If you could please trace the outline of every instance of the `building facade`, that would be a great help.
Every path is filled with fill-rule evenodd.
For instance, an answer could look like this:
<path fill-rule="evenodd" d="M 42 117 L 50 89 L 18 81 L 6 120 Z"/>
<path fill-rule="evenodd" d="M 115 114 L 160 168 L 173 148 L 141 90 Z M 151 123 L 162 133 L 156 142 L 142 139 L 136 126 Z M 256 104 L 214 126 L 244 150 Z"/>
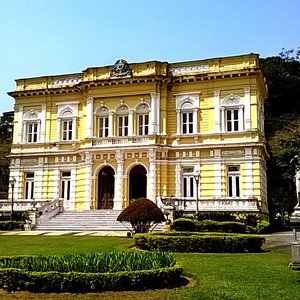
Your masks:
<path fill-rule="evenodd" d="M 199 211 L 238 211 L 267 213 L 266 154 L 264 134 L 264 100 L 266 96 L 266 87 L 256 53 L 238 56 L 174 63 L 155 61 L 128 64 L 125 60 L 119 60 L 112 66 L 88 68 L 80 73 L 63 75 L 21 79 L 16 80 L 16 90 L 8 94 L 15 99 L 14 133 L 11 154 L 10 176 L 15 178 L 14 199 L 25 200 L 47 201 L 62 198 L 65 210 L 115 209 L 119 210 L 127 206 L 130 200 L 145 197 L 162 204 L 167 200 L 179 209 L 195 211 L 197 202 Z M 199 174 L 199 183 L 195 182 L 194 174 Z"/>

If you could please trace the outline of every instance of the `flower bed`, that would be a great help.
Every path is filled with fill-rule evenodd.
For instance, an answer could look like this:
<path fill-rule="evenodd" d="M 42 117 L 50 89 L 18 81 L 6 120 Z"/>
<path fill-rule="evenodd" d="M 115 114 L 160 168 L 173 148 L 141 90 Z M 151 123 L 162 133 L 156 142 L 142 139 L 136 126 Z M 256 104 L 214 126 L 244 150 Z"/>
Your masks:
<path fill-rule="evenodd" d="M 19 290 L 26 290 L 32 292 L 84 292 L 134 290 L 141 290 L 159 288 L 173 287 L 179 285 L 181 281 L 182 268 L 178 265 L 170 254 L 157 252 L 151 253 L 121 252 L 123 253 L 112 253 L 74 254 L 62 256 L 34 256 L 12 257 L 0 257 L 0 287 L 10 291 Z"/>

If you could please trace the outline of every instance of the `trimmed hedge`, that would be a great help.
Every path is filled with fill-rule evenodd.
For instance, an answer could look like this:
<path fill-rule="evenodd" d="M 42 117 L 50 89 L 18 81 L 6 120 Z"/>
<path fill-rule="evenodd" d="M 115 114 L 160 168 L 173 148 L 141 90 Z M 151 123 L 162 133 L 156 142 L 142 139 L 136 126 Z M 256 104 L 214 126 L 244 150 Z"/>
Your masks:
<path fill-rule="evenodd" d="M 191 219 L 185 218 L 180 218 L 173 221 L 173 223 L 172 228 L 179 231 L 196 231 L 197 225 L 198 222 Z"/>
<path fill-rule="evenodd" d="M 202 231 L 219 232 L 223 232 L 242 233 L 246 233 L 247 228 L 245 224 L 238 222 L 230 221 L 222 222 L 210 220 L 205 220 L 197 223 L 197 231 Z"/>
<path fill-rule="evenodd" d="M 9 291 L 24 290 L 32 292 L 52 293 L 69 292 L 75 293 L 109 291 L 140 290 L 163 288 L 171 288 L 180 285 L 181 281 L 182 267 L 177 264 L 173 267 L 163 268 L 155 270 L 130 271 L 110 273 L 86 273 L 70 272 L 66 273 L 52 272 L 34 272 L 18 269 L 0 269 L 0 287 Z"/>
<path fill-rule="evenodd" d="M 260 252 L 262 244 L 265 242 L 265 237 L 241 234 L 200 234 L 195 233 L 192 235 L 187 235 L 185 232 L 180 235 L 164 235 L 142 234 L 138 234 L 134 235 L 135 245 L 140 248 L 146 250 L 154 250 L 178 252 L 194 252 L 217 253 L 235 253 L 256 252 Z"/>
<path fill-rule="evenodd" d="M 22 230 L 24 225 L 24 222 L 22 221 L 0 221 L 0 231 L 4 231 L 17 229 Z"/>

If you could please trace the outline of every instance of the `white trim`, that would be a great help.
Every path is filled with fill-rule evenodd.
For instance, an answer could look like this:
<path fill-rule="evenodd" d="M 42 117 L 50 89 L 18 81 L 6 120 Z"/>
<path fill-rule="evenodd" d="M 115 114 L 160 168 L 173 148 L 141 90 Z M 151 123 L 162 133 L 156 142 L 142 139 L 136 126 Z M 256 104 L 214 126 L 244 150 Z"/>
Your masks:
<path fill-rule="evenodd" d="M 93 97 L 87 97 L 86 100 L 87 105 L 86 108 L 87 109 L 86 116 L 86 136 L 89 138 L 93 137 L 93 104 L 94 100 Z"/>
<path fill-rule="evenodd" d="M 245 107 L 244 111 L 245 123 L 245 130 L 250 130 L 251 128 L 251 106 L 250 91 L 250 87 L 244 87 L 244 103 Z"/>
<path fill-rule="evenodd" d="M 214 132 L 219 133 L 221 129 L 220 114 L 220 90 L 214 90 L 214 120 L 215 118 L 214 127 Z"/>
<path fill-rule="evenodd" d="M 40 120 L 41 120 L 40 129 L 40 137 L 39 141 L 42 143 L 44 143 L 46 140 L 46 131 L 45 133 L 46 129 L 46 105 L 44 104 L 42 104 L 42 108 Z"/>
<path fill-rule="evenodd" d="M 215 162 L 214 165 L 215 171 L 214 169 L 215 175 L 215 197 L 217 198 L 221 198 L 222 196 L 222 169 L 221 162 Z"/>

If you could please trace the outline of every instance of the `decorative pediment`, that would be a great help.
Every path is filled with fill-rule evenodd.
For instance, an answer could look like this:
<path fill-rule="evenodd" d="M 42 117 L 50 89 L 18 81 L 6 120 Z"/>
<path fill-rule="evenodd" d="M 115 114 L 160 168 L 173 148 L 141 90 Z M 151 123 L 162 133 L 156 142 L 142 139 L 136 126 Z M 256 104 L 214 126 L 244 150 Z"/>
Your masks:
<path fill-rule="evenodd" d="M 39 114 L 38 112 L 34 110 L 29 110 L 31 111 L 26 112 L 23 118 L 25 120 L 35 120 L 39 119 Z"/>
<path fill-rule="evenodd" d="M 241 101 L 239 96 L 231 94 L 231 95 L 228 96 L 224 98 L 222 105 L 225 106 L 235 106 L 241 104 Z"/>

